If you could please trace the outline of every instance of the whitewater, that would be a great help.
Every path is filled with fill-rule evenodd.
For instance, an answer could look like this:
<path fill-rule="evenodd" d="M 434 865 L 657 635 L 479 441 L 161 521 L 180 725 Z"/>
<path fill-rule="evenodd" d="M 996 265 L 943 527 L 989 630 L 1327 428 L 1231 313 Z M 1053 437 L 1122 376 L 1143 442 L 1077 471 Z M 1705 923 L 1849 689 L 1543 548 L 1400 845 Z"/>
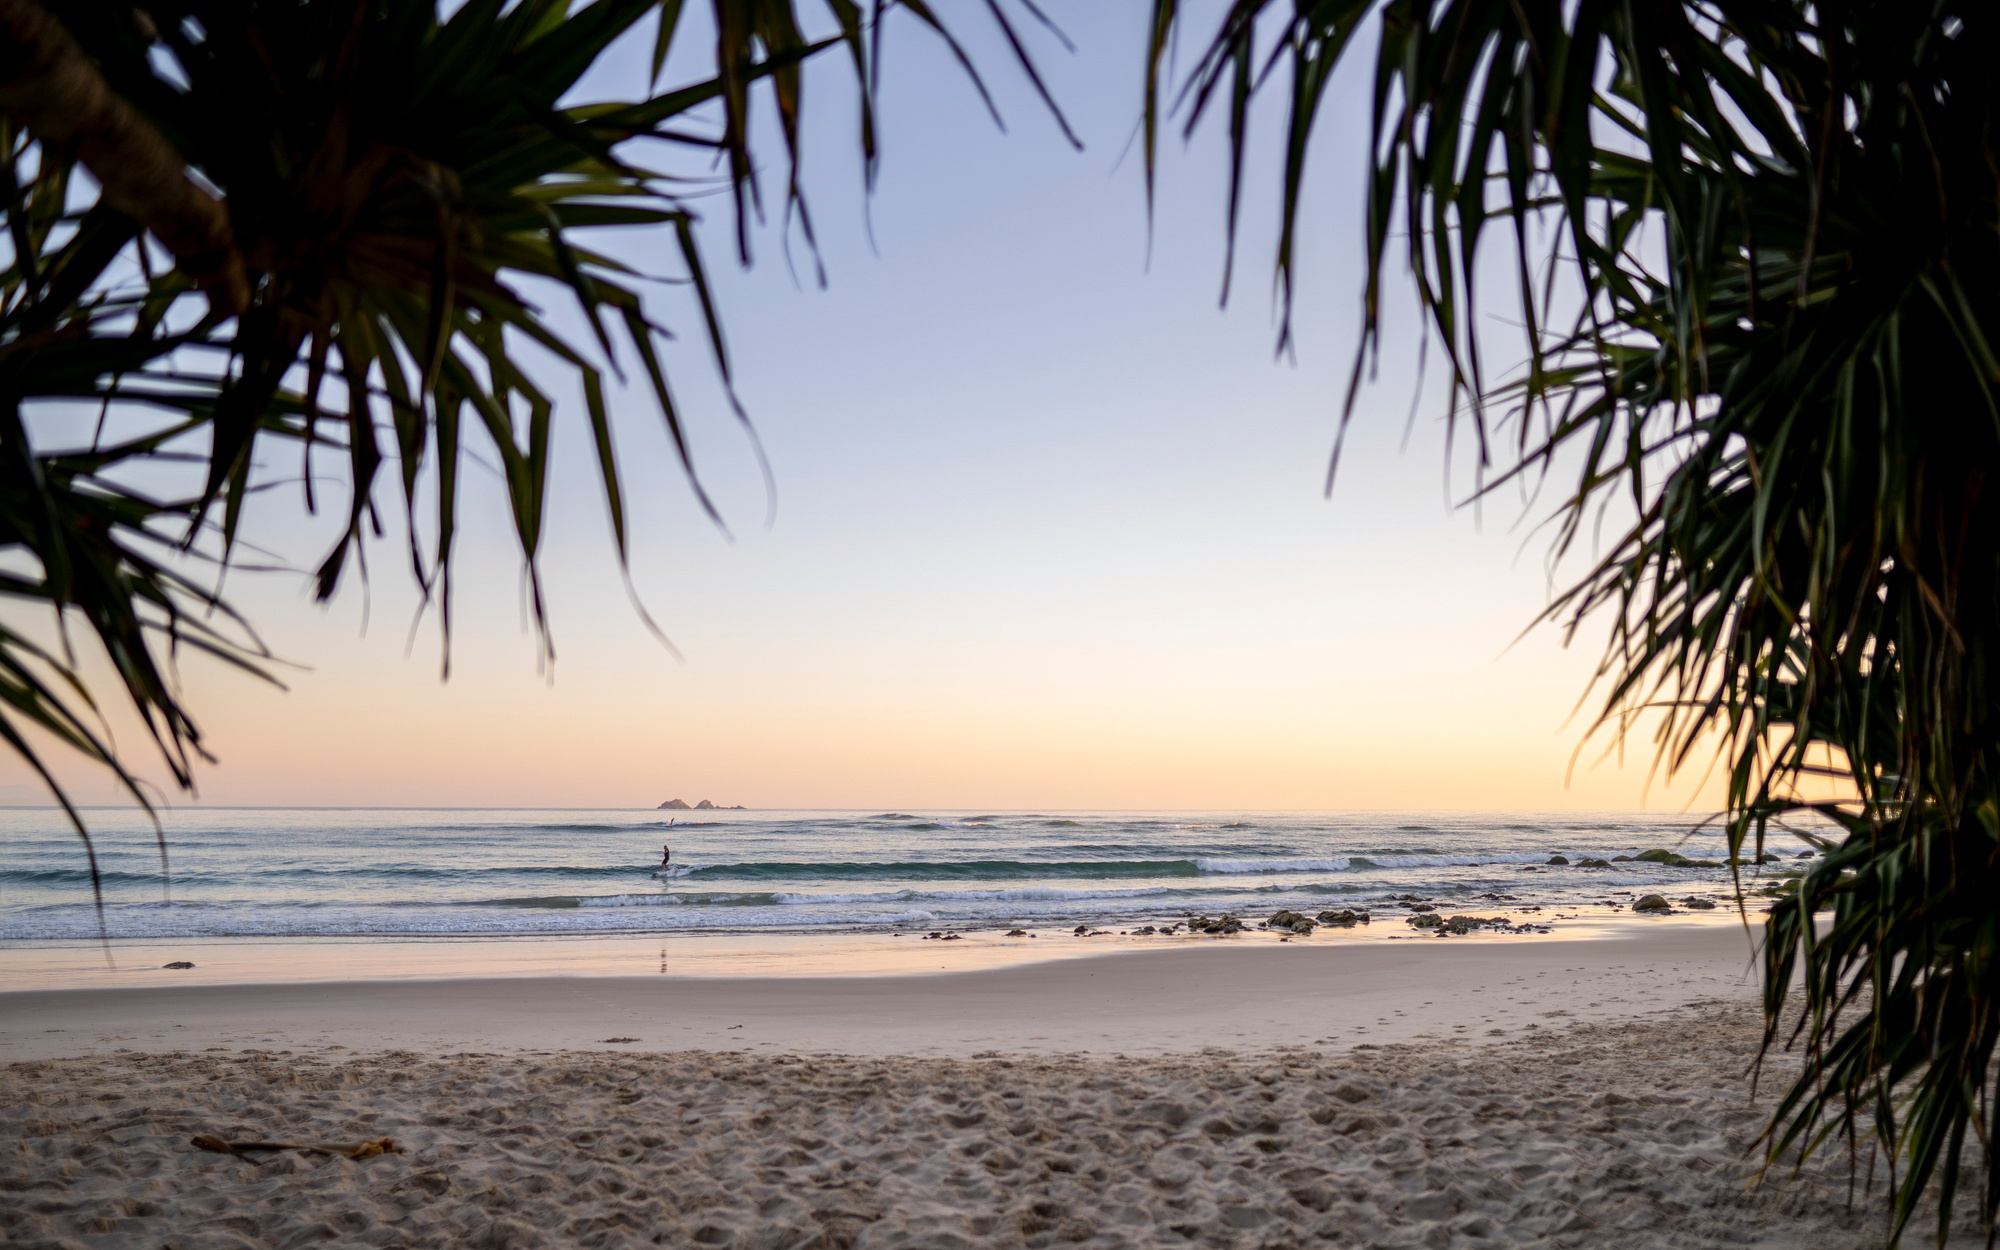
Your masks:
<path fill-rule="evenodd" d="M 102 931 L 82 844 L 58 810 L 0 809 L 0 942 L 18 945 L 112 939 L 469 936 L 1004 929 L 1159 924 L 1190 915 L 1382 907 L 1416 896 L 1453 909 L 1556 909 L 1613 902 L 1650 891 L 1728 895 L 1730 872 L 1627 860 L 1599 869 L 1550 864 L 1551 858 L 1613 860 L 1660 847 L 1697 860 L 1727 857 L 1721 829 L 1693 815 L 1262 812 L 974 812 L 728 811 L 681 819 L 669 812 L 616 810 L 189 809 L 165 813 L 166 872 L 151 825 L 133 811 L 87 810 L 103 889 Z M 1789 858 L 1806 844 L 1782 837 L 1771 848 Z M 672 846 L 671 867 L 661 871 L 662 843 Z"/>

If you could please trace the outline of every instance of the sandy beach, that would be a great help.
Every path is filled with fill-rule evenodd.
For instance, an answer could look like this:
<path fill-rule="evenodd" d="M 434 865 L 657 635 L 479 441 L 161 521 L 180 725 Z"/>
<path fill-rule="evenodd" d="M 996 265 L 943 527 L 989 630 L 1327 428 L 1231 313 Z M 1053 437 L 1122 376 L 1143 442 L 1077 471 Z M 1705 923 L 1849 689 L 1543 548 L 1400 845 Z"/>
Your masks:
<path fill-rule="evenodd" d="M 1750 1000 L 1752 947 L 1740 922 L 1637 919 L 1592 935 L 1281 943 L 1267 935 L 1070 947 L 1105 952 L 989 968 L 972 942 L 948 944 L 875 936 L 877 948 L 926 948 L 938 973 L 834 976 L 594 976 L 318 981 L 272 984 L 171 984 L 175 971 L 154 971 L 156 988 L 45 990 L 0 994 L 0 1059 L 47 1058 L 124 1048 L 149 1051 L 249 1046 L 280 1049 L 549 1050 L 599 1046 L 609 1036 L 646 1050 L 730 1048 L 875 1055 L 968 1055 L 996 1048 L 1027 1053 L 1160 1054 L 1275 1047 L 1345 1048 L 1359 1043 L 1515 1036 L 1568 1022 L 1643 1018 L 1709 998 Z M 328 947 L 314 964 L 338 967 L 340 948 Z M 948 971 L 962 957 L 974 961 L 970 971 Z"/>
<path fill-rule="evenodd" d="M 0 0 L 0 360 L 0 1250 L 1488 1250 L 2000 1250 L 2000 295 L 2000 5 L 1807 2 L 852 3 L 847 0 L 320 0 L 162 5 Z"/>
<path fill-rule="evenodd" d="M 1746 1076 L 1758 1035 L 1741 929 L 1657 927 L 1621 939 L 1406 943 L 1299 950 L 1266 944 L 1118 955 L 936 976 L 645 981 L 617 977 L 22 993 L 0 997 L 7 1089 L 0 1238 L 26 1246 L 737 1246 L 747 1247 L 1154 1246 L 1871 1246 L 1883 1231 L 1866 1200 L 1849 1209 L 1846 1159 L 1835 1155 L 1757 1184 L 1763 1109 Z M 362 1160 L 284 1152 L 243 1160 L 190 1147 L 198 1134 L 313 1144 L 393 1137 L 401 1152 Z"/>

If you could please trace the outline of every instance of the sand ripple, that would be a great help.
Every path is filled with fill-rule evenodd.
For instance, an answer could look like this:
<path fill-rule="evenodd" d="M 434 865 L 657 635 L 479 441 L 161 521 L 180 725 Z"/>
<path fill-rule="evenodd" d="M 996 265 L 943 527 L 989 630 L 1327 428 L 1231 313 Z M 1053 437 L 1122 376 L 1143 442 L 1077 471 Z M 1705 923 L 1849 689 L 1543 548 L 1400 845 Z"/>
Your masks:
<path fill-rule="evenodd" d="M 1709 1007 L 1669 1023 L 1583 1027 L 1487 1048 L 1409 1045 L 1328 1057 L 1299 1052 L 1136 1059 L 876 1059 L 722 1053 L 457 1055 L 223 1052 L 11 1064 L 0 1163 L 0 1239 L 20 1246 L 222 1248 L 339 1245 L 412 1247 L 673 1246 L 766 1248 L 1131 1247 L 1475 1246 L 1858 1247 L 1879 1242 L 1879 1223 L 1847 1212 L 1844 1160 L 1759 1188 L 1745 1153 L 1762 1121 L 1740 1074 L 1754 1046 L 1754 1016 L 1739 1007 Z M 365 1161 L 283 1155 L 261 1166 L 188 1148 L 194 1133 L 309 1141 L 394 1136 L 409 1152 Z"/>

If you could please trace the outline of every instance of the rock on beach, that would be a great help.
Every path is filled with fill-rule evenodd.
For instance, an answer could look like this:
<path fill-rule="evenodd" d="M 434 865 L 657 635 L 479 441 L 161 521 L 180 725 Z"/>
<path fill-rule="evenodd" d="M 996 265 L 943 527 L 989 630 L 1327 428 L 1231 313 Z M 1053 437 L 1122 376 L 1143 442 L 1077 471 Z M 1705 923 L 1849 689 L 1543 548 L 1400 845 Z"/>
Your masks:
<path fill-rule="evenodd" d="M 1185 923 L 1189 934 L 1226 935 L 1241 932 L 1245 927 L 1238 916 L 1226 913 L 1216 920 L 1203 916 L 1189 918 Z"/>

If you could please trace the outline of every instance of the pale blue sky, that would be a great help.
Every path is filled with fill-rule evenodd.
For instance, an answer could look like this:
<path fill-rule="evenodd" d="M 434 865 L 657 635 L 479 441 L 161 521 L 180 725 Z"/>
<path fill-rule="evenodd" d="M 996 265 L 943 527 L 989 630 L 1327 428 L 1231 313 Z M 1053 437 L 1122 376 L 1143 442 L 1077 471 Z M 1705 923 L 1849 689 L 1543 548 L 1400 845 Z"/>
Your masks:
<path fill-rule="evenodd" d="M 1403 442 L 1415 378 L 1414 321 L 1399 297 L 1379 381 L 1364 393 L 1335 497 L 1320 494 L 1358 323 L 1365 78 L 1337 82 L 1308 197 L 1297 364 L 1273 361 L 1271 143 L 1252 164 L 1236 298 L 1221 312 L 1222 133 L 1165 145 L 1150 263 L 1135 127 L 1146 4 L 1122 0 L 1061 9 L 1076 55 L 1040 38 L 1042 65 L 1087 148 L 1071 152 L 970 5 L 958 20 L 1007 115 L 1002 136 L 934 39 L 905 19 L 889 32 L 882 168 L 869 244 L 848 129 L 852 92 L 839 62 L 813 68 L 807 178 L 830 286 L 819 291 L 795 238 L 796 283 L 767 227 L 750 273 L 732 265 L 726 201 L 712 201 L 705 238 L 747 405 L 778 476 L 778 517 L 767 530 L 757 463 L 712 386 L 693 318 L 669 296 L 658 309 L 688 335 L 673 356 L 705 479 L 731 521 L 732 543 L 699 515 L 641 398 L 620 399 L 619 439 L 636 472 L 634 585 L 686 657 L 677 663 L 645 634 L 619 587 L 586 443 L 573 423 L 558 441 L 553 529 L 544 555 L 559 659 L 551 682 L 537 675 L 497 491 L 468 503 L 454 680 L 440 687 L 431 625 L 405 657 L 412 598 L 393 541 L 377 550 L 369 632 L 356 589 L 322 612 L 293 577 L 239 578 L 234 591 L 282 654 L 305 665 L 287 696 L 196 666 L 188 679 L 222 765 L 202 778 L 209 802 L 651 804 L 669 796 L 766 806 L 1629 808 L 1642 802 L 1645 761 L 1565 775 L 1582 722 L 1565 723 L 1596 657 L 1543 631 L 1508 649 L 1546 600 L 1541 551 L 1508 503 L 1475 517 L 1448 506 L 1436 388 Z M 305 564 L 325 541 L 286 494 L 260 504 L 274 543 Z M 652 269 L 670 268 L 670 241 L 660 237 L 623 250 Z M 626 57 L 598 80 L 612 87 L 638 70 Z M 15 768 L 6 795 L 32 796 Z"/>

